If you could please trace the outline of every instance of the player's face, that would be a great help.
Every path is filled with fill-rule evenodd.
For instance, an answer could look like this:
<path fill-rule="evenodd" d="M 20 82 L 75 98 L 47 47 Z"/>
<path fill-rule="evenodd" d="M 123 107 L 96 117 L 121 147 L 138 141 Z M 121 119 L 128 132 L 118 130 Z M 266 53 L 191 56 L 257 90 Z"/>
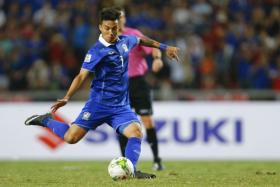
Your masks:
<path fill-rule="evenodd" d="M 102 36 L 105 40 L 106 41 L 109 43 L 114 43 L 117 39 L 118 34 L 119 26 L 118 20 L 113 21 L 109 20 L 104 20 L 99 26 L 99 28 L 101 32 Z"/>

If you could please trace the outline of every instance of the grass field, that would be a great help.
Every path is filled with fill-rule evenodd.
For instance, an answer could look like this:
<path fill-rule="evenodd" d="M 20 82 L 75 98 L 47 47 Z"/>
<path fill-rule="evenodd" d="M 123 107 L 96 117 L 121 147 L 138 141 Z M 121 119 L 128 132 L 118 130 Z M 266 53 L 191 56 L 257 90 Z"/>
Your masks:
<path fill-rule="evenodd" d="M 158 172 L 151 171 L 151 162 L 143 161 L 139 163 L 139 168 L 144 171 L 154 172 L 158 177 L 154 180 L 138 180 L 134 179 L 125 181 L 114 181 L 108 176 L 107 169 L 108 161 L 0 161 L 0 187 L 7 187 L 17 186 L 24 187 L 40 186 L 53 187 L 55 186 L 60 187 L 92 187 L 119 186 L 123 187 L 140 186 L 158 186 L 162 187 L 200 186 L 204 187 L 209 186 L 220 186 L 224 187 L 233 186 L 258 186 L 262 187 L 267 186 L 280 186 L 280 162 L 242 161 L 171 161 L 165 162 L 166 170 Z"/>

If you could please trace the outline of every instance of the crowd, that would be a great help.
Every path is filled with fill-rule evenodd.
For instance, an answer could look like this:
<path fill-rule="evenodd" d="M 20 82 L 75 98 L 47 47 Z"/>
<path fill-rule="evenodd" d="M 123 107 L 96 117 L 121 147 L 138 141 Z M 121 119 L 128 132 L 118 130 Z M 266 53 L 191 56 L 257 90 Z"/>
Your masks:
<path fill-rule="evenodd" d="M 79 70 L 86 52 L 99 36 L 98 26 L 98 11 L 103 7 L 114 5 L 119 5 L 126 8 L 128 26 L 137 28 L 149 36 L 167 44 L 178 46 L 181 50 L 180 57 L 182 63 L 175 63 L 164 58 L 165 66 L 158 74 L 150 74 L 147 78 L 154 89 L 165 90 L 178 88 L 183 89 L 265 89 L 280 90 L 280 2 L 276 0 L 157 0 L 150 1 L 136 0 L 48 0 L 0 0 L 0 90 L 12 91 L 25 90 L 61 90 L 66 89 L 73 78 Z"/>

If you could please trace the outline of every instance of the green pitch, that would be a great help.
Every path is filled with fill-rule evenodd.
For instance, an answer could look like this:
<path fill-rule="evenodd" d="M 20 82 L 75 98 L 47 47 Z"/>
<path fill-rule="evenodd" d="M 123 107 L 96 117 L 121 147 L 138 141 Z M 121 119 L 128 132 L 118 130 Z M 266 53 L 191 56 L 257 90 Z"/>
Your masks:
<path fill-rule="evenodd" d="M 107 172 L 107 167 L 110 161 L 0 161 L 0 187 L 11 187 L 15 186 L 22 187 L 42 186 L 49 187 L 100 187 L 113 186 L 128 187 L 137 186 L 166 187 L 199 186 L 203 187 L 210 186 L 219 186 L 223 187 L 234 186 L 258 186 L 262 187 L 267 186 L 280 186 L 280 161 L 271 162 L 255 161 L 169 161 L 164 162 L 166 170 L 158 172 L 151 171 L 151 162 L 143 161 L 139 162 L 139 168 L 144 171 L 157 173 L 157 178 L 154 180 L 138 180 L 134 179 L 125 181 L 113 181 L 109 176 Z"/>

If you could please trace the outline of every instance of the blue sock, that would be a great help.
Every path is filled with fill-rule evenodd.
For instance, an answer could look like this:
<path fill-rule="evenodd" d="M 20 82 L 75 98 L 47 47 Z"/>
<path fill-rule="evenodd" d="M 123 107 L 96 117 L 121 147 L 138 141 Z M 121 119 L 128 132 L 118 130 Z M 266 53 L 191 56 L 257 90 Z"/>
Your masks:
<path fill-rule="evenodd" d="M 129 138 L 127 143 L 125 151 L 125 155 L 132 163 L 134 167 L 134 171 L 136 171 L 136 166 L 140 155 L 141 149 L 141 140 L 140 138 L 132 137 L 134 138 Z"/>
<path fill-rule="evenodd" d="M 45 124 L 47 128 L 48 128 L 54 133 L 62 139 L 64 139 L 64 136 L 66 132 L 69 128 L 69 125 L 65 123 L 55 120 L 54 120 L 50 118 L 47 118 L 43 120 L 43 124 Z"/>

